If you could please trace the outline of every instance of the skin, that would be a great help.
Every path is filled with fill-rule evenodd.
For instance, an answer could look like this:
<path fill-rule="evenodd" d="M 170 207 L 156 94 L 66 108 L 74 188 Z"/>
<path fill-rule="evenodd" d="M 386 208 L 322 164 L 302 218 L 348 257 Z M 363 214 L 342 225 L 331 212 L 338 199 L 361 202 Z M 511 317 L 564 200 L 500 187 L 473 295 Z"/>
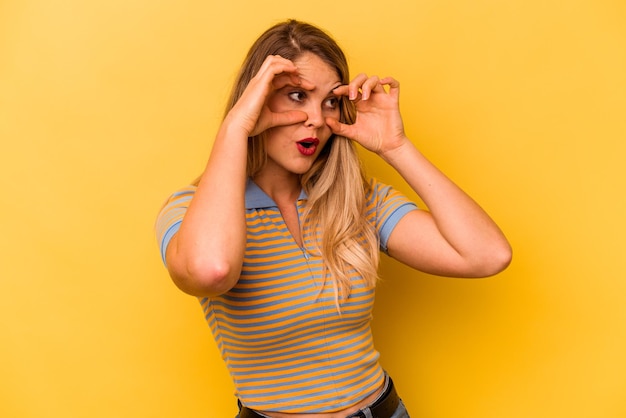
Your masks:
<path fill-rule="evenodd" d="M 347 95 L 357 103 L 357 122 L 353 125 L 345 125 L 332 120 L 327 120 L 333 132 L 355 140 L 369 150 L 376 153 L 396 170 L 427 205 L 429 211 L 413 211 L 401 219 L 389 238 L 388 249 L 391 256 L 409 266 L 428 273 L 444 276 L 474 278 L 491 276 L 505 269 L 510 262 L 512 254 L 510 245 L 498 227 L 483 209 L 469 196 L 426 159 L 406 136 L 399 108 L 399 82 L 390 77 L 381 78 L 360 74 L 347 86 L 340 87 L 334 93 Z"/>
<path fill-rule="evenodd" d="M 295 61 L 301 85 L 294 86 L 289 84 L 273 93 L 267 101 L 267 106 L 273 113 L 283 113 L 294 109 L 306 113 L 307 119 L 302 123 L 274 127 L 268 130 L 268 137 L 265 143 L 268 160 L 263 170 L 254 177 L 255 183 L 269 195 L 277 204 L 290 232 L 298 244 L 302 246 L 299 224 L 295 203 L 300 191 L 299 175 L 308 171 L 332 134 L 330 127 L 326 123 L 326 118 L 339 119 L 339 99 L 332 91 L 342 83 L 334 70 L 314 54 L 306 54 Z M 298 150 L 297 141 L 314 137 L 320 141 L 312 155 L 304 155 Z"/>
<path fill-rule="evenodd" d="M 388 249 L 391 256 L 413 268 L 432 274 L 457 277 L 483 277 L 495 274 L 506 268 L 511 258 L 511 248 L 499 228 L 475 202 L 423 156 L 406 136 L 399 108 L 399 83 L 391 77 L 381 78 L 360 74 L 347 85 L 340 85 L 340 79 L 333 69 L 312 53 L 305 53 L 292 62 L 277 56 L 269 56 L 220 127 L 210 157 L 179 231 L 172 239 L 166 254 L 170 275 L 180 289 L 194 296 L 216 296 L 230 290 L 236 283 L 240 275 L 246 240 L 244 205 L 247 138 L 266 131 L 267 165 L 253 180 L 277 203 L 285 221 L 295 240 L 301 242 L 295 203 L 300 191 L 299 175 L 308 170 L 332 133 L 350 138 L 376 154 L 398 171 L 414 191 L 423 199 L 430 210 L 412 211 L 401 219 L 389 238 Z M 374 399 L 378 393 L 373 393 L 358 404 L 338 413 L 314 414 L 291 414 L 264 412 L 268 416 L 279 418 L 341 418 L 359 410 Z M 346 96 L 356 104 L 357 120 L 352 126 L 339 123 L 339 109 L 334 105 L 338 96 Z M 305 138 L 317 138 L 320 142 L 313 155 L 302 155 L 296 143 Z"/>

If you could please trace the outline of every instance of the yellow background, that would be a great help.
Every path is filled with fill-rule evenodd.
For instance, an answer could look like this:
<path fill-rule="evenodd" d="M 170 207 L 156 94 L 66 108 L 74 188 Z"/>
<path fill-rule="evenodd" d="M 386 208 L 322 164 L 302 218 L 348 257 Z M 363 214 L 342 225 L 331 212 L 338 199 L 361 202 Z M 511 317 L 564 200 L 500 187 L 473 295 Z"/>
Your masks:
<path fill-rule="evenodd" d="M 311 21 L 329 30 L 347 51 L 353 71 L 395 76 L 402 82 L 402 109 L 408 133 L 420 149 L 480 202 L 503 228 L 514 246 L 514 264 L 498 277 L 479 281 L 436 278 L 409 270 L 385 258 L 373 329 L 383 365 L 391 372 L 414 418 L 616 418 L 626 416 L 626 271 L 625 259 L 626 5 L 622 0 L 541 0 L 295 1 L 4 0 L 0 2 L 0 213 L 0 417 L 233 417 L 236 411 L 233 389 L 196 301 L 176 290 L 161 265 L 152 229 L 157 210 L 168 194 L 196 176 L 204 165 L 233 76 L 251 42 L 269 25 L 289 17 Z M 368 170 L 410 194 L 400 179 L 374 156 L 364 155 Z"/>

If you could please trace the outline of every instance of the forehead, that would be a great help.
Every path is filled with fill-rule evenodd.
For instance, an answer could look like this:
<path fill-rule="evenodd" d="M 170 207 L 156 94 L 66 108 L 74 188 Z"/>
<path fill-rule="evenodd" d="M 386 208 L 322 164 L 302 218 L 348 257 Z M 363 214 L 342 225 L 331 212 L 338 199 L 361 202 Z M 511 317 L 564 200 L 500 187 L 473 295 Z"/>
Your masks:
<path fill-rule="evenodd" d="M 330 65 L 324 61 L 318 56 L 310 52 L 305 52 L 293 61 L 298 68 L 298 72 L 302 78 L 315 84 L 335 83 L 340 81 L 340 78 L 335 69 Z"/>

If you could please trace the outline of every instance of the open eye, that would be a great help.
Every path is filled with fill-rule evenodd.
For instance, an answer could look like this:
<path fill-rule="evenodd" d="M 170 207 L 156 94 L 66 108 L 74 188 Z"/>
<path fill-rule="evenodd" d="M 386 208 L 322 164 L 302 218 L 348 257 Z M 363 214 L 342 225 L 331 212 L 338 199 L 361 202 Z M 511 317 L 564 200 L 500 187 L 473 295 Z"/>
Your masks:
<path fill-rule="evenodd" d="M 339 104 L 339 99 L 336 97 L 330 97 L 325 100 L 324 105 L 326 107 L 329 109 L 333 110 L 338 108 Z"/>
<path fill-rule="evenodd" d="M 305 93 L 301 91 L 293 91 L 288 94 L 288 97 L 292 100 L 296 102 L 302 102 L 306 97 Z"/>

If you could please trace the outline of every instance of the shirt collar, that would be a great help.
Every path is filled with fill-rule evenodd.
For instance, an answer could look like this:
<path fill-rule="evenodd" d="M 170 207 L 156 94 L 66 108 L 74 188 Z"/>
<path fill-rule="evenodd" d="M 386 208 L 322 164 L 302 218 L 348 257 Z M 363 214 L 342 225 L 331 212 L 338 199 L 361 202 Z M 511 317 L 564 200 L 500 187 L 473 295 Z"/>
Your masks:
<path fill-rule="evenodd" d="M 245 197 L 245 205 L 246 209 L 256 209 L 272 207 L 277 207 L 277 205 L 252 179 L 248 179 L 246 184 Z M 308 197 L 305 191 L 301 190 L 298 200 L 306 200 Z"/>

